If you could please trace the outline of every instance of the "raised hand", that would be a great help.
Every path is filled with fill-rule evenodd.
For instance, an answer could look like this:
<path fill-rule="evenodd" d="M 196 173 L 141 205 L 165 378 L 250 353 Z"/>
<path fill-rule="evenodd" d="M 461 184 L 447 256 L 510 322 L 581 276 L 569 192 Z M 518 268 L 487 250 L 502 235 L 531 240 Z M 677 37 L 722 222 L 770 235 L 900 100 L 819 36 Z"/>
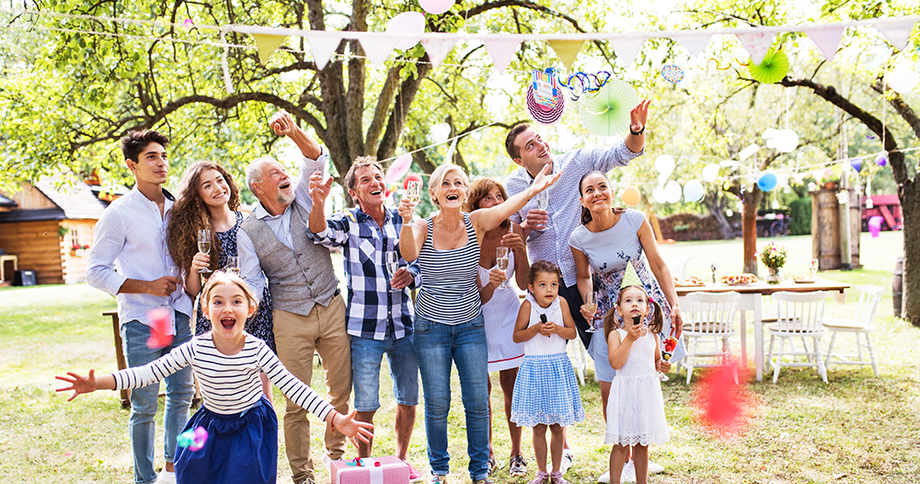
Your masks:
<path fill-rule="evenodd" d="M 646 125 L 648 117 L 648 108 L 651 101 L 646 99 L 644 99 L 637 104 L 630 112 L 630 127 L 633 132 L 640 132 Z"/>
<path fill-rule="evenodd" d="M 413 214 L 415 206 L 409 199 L 409 197 L 402 197 L 398 206 L 398 211 L 399 215 L 403 218 L 404 224 L 408 224 L 408 222 L 413 220 Z"/>
<path fill-rule="evenodd" d="M 272 116 L 269 120 L 269 125 L 277 136 L 286 136 L 291 133 L 295 125 L 292 116 L 288 113 L 282 110 Z"/>
<path fill-rule="evenodd" d="M 320 205 L 324 203 L 331 191 L 332 184 L 334 180 L 331 176 L 323 183 L 323 175 L 320 171 L 316 171 L 310 176 L 309 183 L 309 192 L 313 200 L 314 204 Z"/>
<path fill-rule="evenodd" d="M 83 377 L 78 374 L 70 372 L 66 374 L 70 376 L 55 376 L 56 379 L 69 383 L 71 386 L 56 389 L 57 392 L 70 391 L 74 391 L 73 395 L 68 398 L 68 401 L 72 401 L 77 395 L 93 392 L 97 389 L 97 384 L 93 369 L 90 369 L 87 377 Z"/>
<path fill-rule="evenodd" d="M 525 246 L 523 239 L 518 233 L 510 232 L 505 234 L 502 238 L 501 245 L 508 247 L 511 251 L 518 252 L 524 250 Z"/>
<path fill-rule="evenodd" d="M 561 171 L 553 175 L 549 173 L 550 171 L 550 165 L 544 165 L 543 169 L 536 175 L 531 186 L 532 192 L 531 196 L 534 196 L 554 184 L 561 174 Z"/>

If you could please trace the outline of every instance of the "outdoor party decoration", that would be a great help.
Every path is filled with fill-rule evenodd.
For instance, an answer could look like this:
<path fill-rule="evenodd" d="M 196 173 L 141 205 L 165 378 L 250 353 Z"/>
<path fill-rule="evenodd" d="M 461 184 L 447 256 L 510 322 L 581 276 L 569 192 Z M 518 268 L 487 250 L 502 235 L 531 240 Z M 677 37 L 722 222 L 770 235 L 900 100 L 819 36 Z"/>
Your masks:
<path fill-rule="evenodd" d="M 486 49 L 492 58 L 493 64 L 499 73 L 503 73 L 509 64 L 514 54 L 522 43 L 520 39 L 508 36 L 507 38 L 495 38 L 483 39 L 483 43 Z"/>
<path fill-rule="evenodd" d="M 886 45 L 879 45 L 870 51 L 870 59 L 864 66 L 869 70 L 874 70 L 881 66 L 891 55 L 890 48 Z"/>
<path fill-rule="evenodd" d="M 766 279 L 769 284 L 777 284 L 783 281 L 779 270 L 784 266 L 788 256 L 786 247 L 778 245 L 774 242 L 772 242 L 760 252 L 760 260 L 768 270 L 769 274 Z"/>
<path fill-rule="evenodd" d="M 263 65 L 265 65 L 275 50 L 281 46 L 287 40 L 288 36 L 284 36 L 261 34 L 252 34 L 257 47 L 259 61 Z"/>
<path fill-rule="evenodd" d="M 407 173 L 411 165 L 412 159 L 410 154 L 406 153 L 397 157 L 390 165 L 385 174 L 385 182 L 388 184 L 396 183 Z"/>
<path fill-rule="evenodd" d="M 150 335 L 146 343 L 149 349 L 157 349 L 165 347 L 171 343 L 173 339 L 173 335 L 169 334 L 171 327 L 172 309 L 165 307 L 161 307 L 147 311 L 147 316 L 151 323 Z"/>
<path fill-rule="evenodd" d="M 823 169 L 816 169 L 818 170 L 813 170 L 811 173 L 812 177 L 815 179 L 815 183 L 820 183 L 824 176 L 825 170 Z"/>
<path fill-rule="evenodd" d="M 568 90 L 571 101 L 578 101 L 582 94 L 598 92 L 611 78 L 612 74 L 607 71 L 599 71 L 596 73 L 585 73 L 580 71 L 570 75 L 566 81 L 557 76 L 556 81 L 559 86 Z M 552 68 L 546 71 L 552 71 Z"/>
<path fill-rule="evenodd" d="M 903 62 L 885 76 L 885 80 L 890 87 L 898 93 L 903 94 L 910 92 L 917 86 L 918 82 L 917 75 L 908 63 Z"/>
<path fill-rule="evenodd" d="M 562 61 L 567 70 L 573 65 L 578 53 L 585 41 L 583 40 L 548 40 L 547 42 L 556 54 Z"/>
<path fill-rule="evenodd" d="M 700 182 L 696 180 L 689 180 L 684 186 L 683 190 L 684 198 L 686 202 L 696 202 L 702 199 L 704 195 L 704 188 Z"/>
<path fill-rule="evenodd" d="M 751 144 L 746 147 L 740 151 L 738 155 L 741 161 L 745 160 L 757 152 L 761 148 L 755 144 Z"/>
<path fill-rule="evenodd" d="M 542 124 L 549 125 L 558 121 L 562 116 L 564 109 L 564 96 L 562 96 L 561 91 L 557 89 L 554 99 L 555 107 L 551 107 L 541 104 L 536 101 L 536 95 L 533 85 L 528 87 L 526 98 L 527 108 L 533 119 Z"/>
<path fill-rule="evenodd" d="M 850 161 L 850 165 L 853 169 L 854 171 L 858 173 L 860 171 L 862 163 L 862 159 L 863 158 L 860 157 L 853 159 Z"/>
<path fill-rule="evenodd" d="M 665 195 L 664 188 L 660 186 L 653 188 L 652 194 L 652 198 L 658 203 L 664 203 L 668 200 Z"/>
<path fill-rule="evenodd" d="M 425 26 L 424 15 L 418 12 L 405 12 L 395 16 L 387 22 L 386 32 L 392 34 L 400 34 L 413 36 L 424 32 Z M 408 38 L 398 39 L 394 46 L 395 49 L 402 50 L 410 49 L 418 43 L 420 38 Z M 379 37 L 372 40 L 378 41 Z"/>
<path fill-rule="evenodd" d="M 789 67 L 789 60 L 787 55 L 781 50 L 775 50 L 771 48 L 765 55 L 761 62 L 748 64 L 748 69 L 753 79 L 765 84 L 770 84 L 775 83 L 782 79 L 788 71 Z"/>
<path fill-rule="evenodd" d="M 902 19 L 892 19 L 888 22 L 875 24 L 876 29 L 899 50 L 903 50 L 907 47 L 912 29 L 914 25 L 915 19 L 904 18 Z"/>
<path fill-rule="evenodd" d="M 887 153 L 881 153 L 876 157 L 875 161 L 877 165 L 883 167 L 887 165 L 888 161 L 888 157 Z"/>
<path fill-rule="evenodd" d="M 454 0 L 419 0 L 419 5 L 428 13 L 435 15 L 439 15 L 448 11 L 454 5 Z"/>
<path fill-rule="evenodd" d="M 736 34 L 736 36 L 751 57 L 752 64 L 760 64 L 766 59 L 769 54 L 773 41 L 774 33 L 761 29 L 755 29 L 753 30 Z"/>
<path fill-rule="evenodd" d="M 881 229 L 881 225 L 883 221 L 883 217 L 879 215 L 875 215 L 870 217 L 868 222 L 868 226 L 870 233 L 873 238 L 877 238 L 880 234 Z M 868 201 L 872 201 L 867 199 L 867 204 L 868 206 Z M 870 206 L 866 208 L 871 208 Z"/>
<path fill-rule="evenodd" d="M 669 82 L 676 84 L 684 79 L 684 71 L 679 65 L 669 64 L 665 65 L 661 68 L 661 74 L 663 78 Z"/>
<path fill-rule="evenodd" d="M 557 84 L 557 80 L 553 69 L 549 67 L 546 71 L 534 70 L 532 74 L 532 87 L 534 91 L 533 96 L 536 103 L 549 108 L 555 108 L 557 104 L 558 89 Z"/>
<path fill-rule="evenodd" d="M 816 45 L 827 61 L 832 61 L 838 49 L 844 28 L 841 26 L 831 26 L 829 27 L 822 27 L 806 29 L 805 32 L 808 36 Z"/>
<path fill-rule="evenodd" d="M 629 185 L 624 191 L 622 197 L 623 203 L 628 206 L 634 206 L 638 204 L 641 198 L 641 194 L 638 188 L 633 185 Z"/>
<path fill-rule="evenodd" d="M 612 136 L 623 131 L 629 127 L 631 109 L 639 103 L 639 98 L 634 88 L 624 81 L 617 79 L 610 79 L 595 96 L 582 99 L 578 105 L 580 119 L 585 128 L 595 134 L 602 136 Z"/>
<path fill-rule="evenodd" d="M 665 200 L 669 203 L 676 203 L 680 201 L 682 194 L 682 189 L 679 183 L 671 179 L 664 187 Z"/>
<path fill-rule="evenodd" d="M 342 37 L 325 35 L 314 35 L 305 37 L 317 66 L 320 70 L 324 69 L 331 57 L 335 52 L 341 42 Z M 225 66 L 225 77 L 228 77 L 227 70 Z M 228 92 L 231 92 L 228 88 Z"/>
<path fill-rule="evenodd" d="M 414 173 L 408 175 L 405 179 L 403 184 L 403 188 L 407 190 L 409 189 L 409 183 L 417 183 L 422 184 L 422 177 L 418 174 Z"/>
<path fill-rule="evenodd" d="M 421 43 L 425 48 L 433 67 L 437 68 L 443 61 L 449 53 L 456 41 L 456 39 L 452 37 L 444 37 L 437 39 L 423 39 Z"/>
<path fill-rule="evenodd" d="M 777 130 L 769 127 L 762 135 L 766 145 L 768 148 L 772 148 L 784 153 L 788 153 L 794 151 L 798 144 L 799 138 L 796 132 L 788 129 L 782 130 Z"/>
<path fill-rule="evenodd" d="M 662 155 L 655 159 L 655 167 L 661 176 L 668 177 L 673 171 L 675 167 L 675 162 L 674 158 L 669 155 Z"/>
<path fill-rule="evenodd" d="M 177 438 L 177 446 L 188 448 L 191 451 L 195 452 L 203 448 L 208 438 L 208 433 L 206 429 L 199 426 L 194 429 L 190 429 L 180 434 Z"/>
<path fill-rule="evenodd" d="M 760 190 L 766 192 L 772 191 L 776 187 L 778 180 L 777 176 L 774 172 L 770 171 L 766 171 L 761 173 L 757 180 L 757 185 Z"/>
<path fill-rule="evenodd" d="M 715 164 L 709 164 L 703 168 L 702 173 L 702 178 L 707 182 L 711 183 L 715 181 L 718 176 L 720 166 Z"/>

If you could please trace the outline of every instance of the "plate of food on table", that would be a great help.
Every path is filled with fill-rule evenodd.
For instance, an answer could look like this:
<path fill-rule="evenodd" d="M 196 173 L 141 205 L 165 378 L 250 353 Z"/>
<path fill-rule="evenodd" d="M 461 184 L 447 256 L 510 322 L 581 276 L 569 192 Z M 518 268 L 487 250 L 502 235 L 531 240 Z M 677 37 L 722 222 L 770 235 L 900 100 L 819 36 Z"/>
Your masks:
<path fill-rule="evenodd" d="M 686 279 L 681 281 L 676 277 L 674 277 L 674 285 L 677 287 L 701 287 L 706 285 L 705 281 L 701 278 L 695 275 L 692 275 Z"/>
<path fill-rule="evenodd" d="M 816 277 L 809 274 L 800 274 L 798 275 L 794 275 L 792 278 L 795 283 L 812 283 L 816 282 Z"/>
<path fill-rule="evenodd" d="M 756 283 L 758 280 L 756 275 L 749 273 L 745 273 L 741 274 L 721 276 L 720 282 L 727 285 L 746 285 Z"/>

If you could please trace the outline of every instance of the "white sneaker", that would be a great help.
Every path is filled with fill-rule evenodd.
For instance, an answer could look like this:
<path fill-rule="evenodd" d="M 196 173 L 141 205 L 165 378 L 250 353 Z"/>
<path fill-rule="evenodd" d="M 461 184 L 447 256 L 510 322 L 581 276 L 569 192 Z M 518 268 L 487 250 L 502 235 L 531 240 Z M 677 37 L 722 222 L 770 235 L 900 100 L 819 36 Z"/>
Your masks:
<path fill-rule="evenodd" d="M 649 461 L 648 466 L 648 472 L 651 474 L 656 474 L 664 472 L 665 468 L 661 465 L 660 464 Z"/>
<path fill-rule="evenodd" d="M 636 476 L 634 464 L 632 461 L 630 461 L 624 465 L 621 474 L 621 483 L 636 482 Z"/>
<path fill-rule="evenodd" d="M 574 452 L 570 449 L 563 449 L 563 453 L 562 460 L 560 464 L 560 472 L 564 475 L 567 471 L 573 464 L 574 458 Z"/>
<path fill-rule="evenodd" d="M 610 474 L 609 470 L 606 470 L 599 478 L 598 476 L 597 482 L 608 484 L 610 483 Z"/>
<path fill-rule="evenodd" d="M 156 482 L 156 484 L 176 484 L 176 477 L 174 472 L 170 472 L 163 469 L 158 475 Z"/>

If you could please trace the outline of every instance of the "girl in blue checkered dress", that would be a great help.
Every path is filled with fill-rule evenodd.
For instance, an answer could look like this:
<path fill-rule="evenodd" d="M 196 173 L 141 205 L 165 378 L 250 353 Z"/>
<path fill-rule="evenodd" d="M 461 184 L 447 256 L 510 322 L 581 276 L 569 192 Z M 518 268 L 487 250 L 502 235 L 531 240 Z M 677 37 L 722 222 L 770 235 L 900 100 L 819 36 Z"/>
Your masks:
<path fill-rule="evenodd" d="M 528 293 L 519 311 L 512 340 L 524 345 L 525 357 L 520 367 L 513 391 L 511 420 L 521 426 L 533 427 L 533 446 L 539 470 L 531 484 L 541 484 L 548 481 L 552 484 L 567 484 L 560 471 L 560 465 L 563 455 L 563 427 L 586 419 L 573 369 L 566 352 L 566 340 L 575 338 L 577 334 L 569 308 L 564 298 L 557 297 L 562 276 L 556 264 L 546 261 L 538 261 L 530 266 Z M 548 427 L 551 433 L 550 448 L 553 459 L 553 473 L 547 473 L 547 456 L 546 433 Z"/>

